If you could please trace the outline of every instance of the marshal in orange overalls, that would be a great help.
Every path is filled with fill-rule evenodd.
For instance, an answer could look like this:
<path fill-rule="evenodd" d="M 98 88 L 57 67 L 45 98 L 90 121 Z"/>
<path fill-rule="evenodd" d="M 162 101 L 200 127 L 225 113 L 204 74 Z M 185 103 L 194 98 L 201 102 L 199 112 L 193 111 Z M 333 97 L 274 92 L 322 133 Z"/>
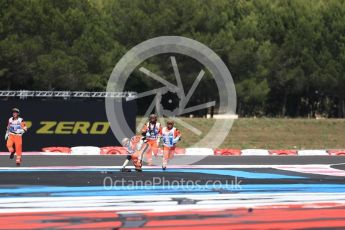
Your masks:
<path fill-rule="evenodd" d="M 140 136 L 135 136 L 130 139 L 125 137 L 122 141 L 122 145 L 126 148 L 127 152 L 128 153 L 127 158 L 122 167 L 121 171 L 131 171 L 125 168 L 130 161 L 132 161 L 136 171 L 141 171 L 142 165 L 142 161 L 143 155 L 147 153 L 147 152 L 151 152 L 150 147 Z"/>
<path fill-rule="evenodd" d="M 167 127 L 164 127 L 162 130 L 163 150 L 163 162 L 162 166 L 163 170 L 165 170 L 168 163 L 168 160 L 173 158 L 175 151 L 176 143 L 180 140 L 181 136 L 181 134 L 179 130 L 176 128 L 172 126 L 174 126 L 174 122 L 172 121 L 168 121 L 167 123 Z"/>
<path fill-rule="evenodd" d="M 17 109 L 13 109 L 13 117 L 11 117 L 8 121 L 8 123 L 6 135 L 5 139 L 7 139 L 7 141 L 6 145 L 10 153 L 10 158 L 14 158 L 14 153 L 16 153 L 16 161 L 17 165 L 20 165 L 22 158 L 22 137 L 23 133 L 27 131 L 27 128 L 23 118 L 19 117 L 19 110 Z"/>
<path fill-rule="evenodd" d="M 151 114 L 149 118 L 149 122 L 147 122 L 144 126 L 141 131 L 143 136 L 146 137 L 147 143 L 149 144 L 151 151 L 150 151 L 146 154 L 147 158 L 148 165 L 152 165 L 152 152 L 156 157 L 158 154 L 158 147 L 160 136 L 162 130 L 161 125 L 158 121 L 157 123 L 157 117 L 155 114 Z"/>

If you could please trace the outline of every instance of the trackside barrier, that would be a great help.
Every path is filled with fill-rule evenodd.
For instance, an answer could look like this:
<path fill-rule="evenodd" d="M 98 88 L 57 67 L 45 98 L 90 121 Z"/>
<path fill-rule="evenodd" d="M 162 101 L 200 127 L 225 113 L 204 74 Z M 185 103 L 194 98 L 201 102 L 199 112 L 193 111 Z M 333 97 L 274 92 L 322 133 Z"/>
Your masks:
<path fill-rule="evenodd" d="M 269 150 L 269 154 L 271 155 L 275 155 L 280 156 L 287 155 L 285 156 L 289 155 L 291 156 L 299 154 L 297 152 L 297 150 Z"/>
<path fill-rule="evenodd" d="M 74 155 L 100 155 L 100 149 L 99 147 L 89 146 L 78 146 L 76 147 L 72 147 L 71 150 L 71 154 Z"/>
<path fill-rule="evenodd" d="M 345 150 L 327 150 L 328 154 L 332 156 L 345 156 Z"/>
<path fill-rule="evenodd" d="M 174 153 L 176 155 L 186 155 L 186 150 L 187 149 L 183 148 L 176 147 Z M 158 156 L 163 156 L 163 149 L 164 148 L 160 147 L 158 149 Z"/>
<path fill-rule="evenodd" d="M 185 155 L 186 151 L 186 150 L 187 149 L 183 148 L 176 147 L 175 150 L 175 154 L 180 155 Z"/>
<path fill-rule="evenodd" d="M 269 154 L 268 150 L 260 149 L 244 149 L 243 151 L 242 149 L 242 154 L 240 155 L 245 156 L 268 156 Z"/>
<path fill-rule="evenodd" d="M 179 147 L 175 149 L 175 155 L 200 155 L 231 156 L 273 156 L 291 155 L 306 156 L 345 156 L 345 149 L 321 150 L 275 150 L 253 149 L 246 149 L 242 150 L 238 149 L 217 149 L 213 150 L 209 148 L 179 148 Z M 126 155 L 127 153 L 126 149 L 121 146 L 106 146 L 101 148 L 92 146 L 77 146 L 72 148 L 60 146 L 53 146 L 51 147 L 46 147 L 42 148 L 42 152 L 24 152 L 24 155 L 61 155 L 65 154 L 80 155 Z M 158 155 L 162 155 L 162 148 L 159 148 Z M 8 152 L 4 152 L 0 154 L 1 155 L 8 155 Z"/>
<path fill-rule="evenodd" d="M 299 150 L 298 153 L 299 156 L 321 156 L 328 155 L 327 151 L 325 150 Z"/>
<path fill-rule="evenodd" d="M 128 154 L 126 149 L 125 147 L 117 146 L 106 146 L 108 147 L 104 147 L 100 148 L 100 154 L 103 155 L 126 155 Z M 175 154 L 180 155 L 184 155 L 186 151 L 186 149 L 177 147 L 176 149 L 175 147 Z M 158 155 L 162 155 L 163 148 L 159 148 L 158 153 Z"/>
<path fill-rule="evenodd" d="M 126 155 L 127 153 L 127 149 L 125 147 L 117 146 L 108 146 L 106 147 L 102 147 L 100 150 L 100 154 L 103 155 Z"/>
<path fill-rule="evenodd" d="M 71 148 L 67 147 L 44 147 L 46 148 L 42 148 L 42 152 L 51 153 L 71 153 Z"/>
<path fill-rule="evenodd" d="M 213 149 L 209 148 L 187 148 L 185 152 L 185 155 L 214 155 Z"/>
<path fill-rule="evenodd" d="M 215 149 L 214 151 L 214 155 L 219 156 L 237 156 L 241 155 L 241 150 L 239 149 Z"/>

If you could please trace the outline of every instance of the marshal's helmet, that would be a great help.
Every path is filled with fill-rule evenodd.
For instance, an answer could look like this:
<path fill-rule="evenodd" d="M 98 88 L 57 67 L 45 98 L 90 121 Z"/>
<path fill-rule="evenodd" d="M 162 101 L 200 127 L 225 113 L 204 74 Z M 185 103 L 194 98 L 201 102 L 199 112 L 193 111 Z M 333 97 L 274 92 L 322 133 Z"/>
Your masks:
<path fill-rule="evenodd" d="M 12 110 L 13 114 L 15 112 L 19 114 L 20 114 L 20 110 L 17 108 L 13 108 Z"/>
<path fill-rule="evenodd" d="M 130 143 L 130 139 L 128 138 L 124 138 L 121 140 L 121 144 L 123 147 L 127 147 Z"/>
<path fill-rule="evenodd" d="M 155 114 L 151 114 L 149 117 L 149 121 L 154 123 L 155 122 L 157 121 L 157 115 Z"/>

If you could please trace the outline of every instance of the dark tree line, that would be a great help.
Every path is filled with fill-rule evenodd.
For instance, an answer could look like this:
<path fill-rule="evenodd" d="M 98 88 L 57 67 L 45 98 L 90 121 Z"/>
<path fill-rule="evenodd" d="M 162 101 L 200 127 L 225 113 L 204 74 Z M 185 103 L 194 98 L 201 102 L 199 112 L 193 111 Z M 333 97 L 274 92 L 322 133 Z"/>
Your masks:
<path fill-rule="evenodd" d="M 258 0 L 254 1 L 230 0 L 91 0 L 1 0 L 0 5 L 0 89 L 53 90 L 104 90 L 113 67 L 127 50 L 146 39 L 164 35 L 186 36 L 206 44 L 220 56 L 229 68 L 235 81 L 238 98 L 238 113 L 242 116 L 314 116 L 318 114 L 330 117 L 345 117 L 345 0 Z M 151 87 L 147 84 L 133 84 L 134 90 L 143 91 L 145 87 Z M 200 94 L 199 99 L 206 102 L 206 96 Z M 152 69 L 161 69 L 153 64 Z M 207 84 L 202 84 L 206 91 Z"/>

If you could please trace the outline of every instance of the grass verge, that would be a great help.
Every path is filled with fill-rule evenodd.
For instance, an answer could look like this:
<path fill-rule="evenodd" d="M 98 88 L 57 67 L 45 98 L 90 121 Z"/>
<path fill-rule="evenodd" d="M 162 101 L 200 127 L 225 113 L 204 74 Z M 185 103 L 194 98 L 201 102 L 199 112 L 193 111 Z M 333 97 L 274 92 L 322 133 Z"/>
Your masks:
<path fill-rule="evenodd" d="M 249 148 L 280 149 L 345 149 L 345 119 L 295 119 L 273 118 L 240 118 L 235 121 L 230 132 L 223 143 L 219 148 L 238 148 L 242 149 Z M 197 118 L 180 118 L 185 122 L 199 129 L 203 133 L 199 136 L 195 134 L 177 122 L 175 126 L 181 130 L 183 138 L 179 145 L 181 147 L 187 147 L 195 143 L 206 134 L 215 121 L 213 119 Z"/>

